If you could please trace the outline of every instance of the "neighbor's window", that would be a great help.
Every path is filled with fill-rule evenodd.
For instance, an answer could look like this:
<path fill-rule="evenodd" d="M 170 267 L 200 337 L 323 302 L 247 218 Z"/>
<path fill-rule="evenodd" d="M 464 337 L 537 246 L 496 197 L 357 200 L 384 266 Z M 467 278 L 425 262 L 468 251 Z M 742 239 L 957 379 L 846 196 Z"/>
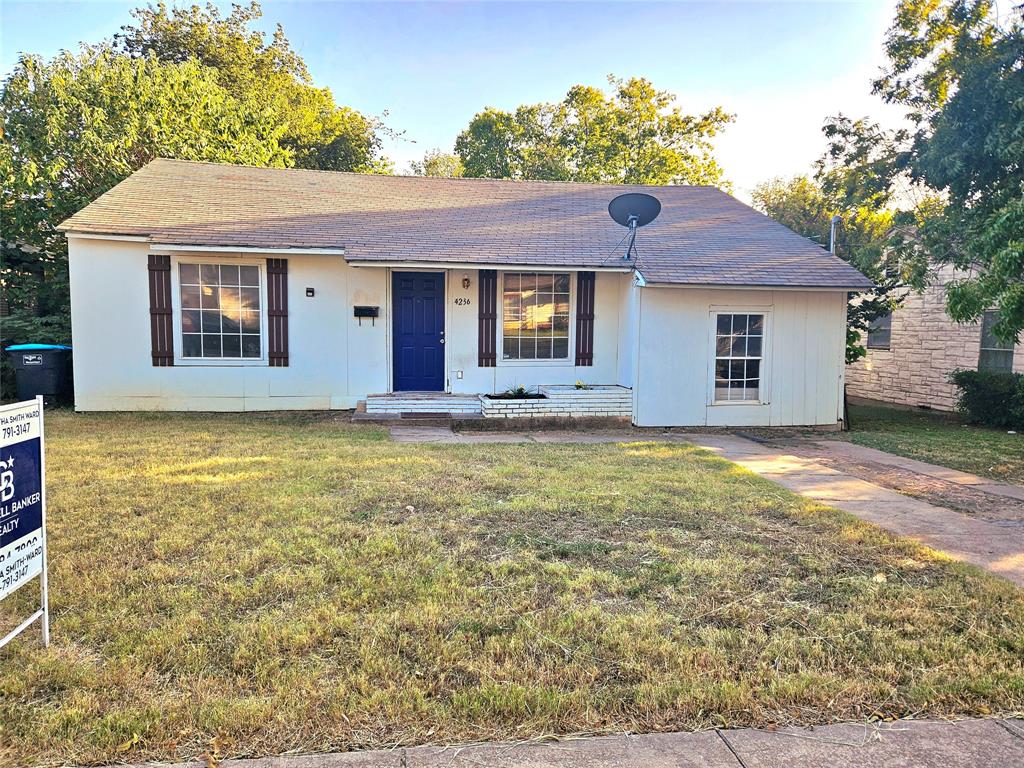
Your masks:
<path fill-rule="evenodd" d="M 982 324 L 981 345 L 978 368 L 979 371 L 1012 372 L 1013 366 L 1014 345 L 1008 342 L 1004 342 L 995 336 L 992 329 L 999 319 L 997 311 L 991 310 L 984 313 Z"/>
<path fill-rule="evenodd" d="M 867 337 L 867 348 L 872 349 L 882 349 L 886 350 L 890 349 L 891 341 L 891 330 L 892 314 L 889 313 L 872 321 L 869 325 Z"/>
<path fill-rule="evenodd" d="M 716 314 L 714 401 L 759 401 L 763 355 L 764 314 Z"/>
<path fill-rule="evenodd" d="M 567 359 L 569 355 L 570 277 L 568 273 L 503 273 L 503 360 Z"/>
<path fill-rule="evenodd" d="M 180 263 L 179 269 L 182 345 L 182 358 L 217 358 L 258 359 L 262 356 L 260 267 L 251 265 L 239 265 Z"/>

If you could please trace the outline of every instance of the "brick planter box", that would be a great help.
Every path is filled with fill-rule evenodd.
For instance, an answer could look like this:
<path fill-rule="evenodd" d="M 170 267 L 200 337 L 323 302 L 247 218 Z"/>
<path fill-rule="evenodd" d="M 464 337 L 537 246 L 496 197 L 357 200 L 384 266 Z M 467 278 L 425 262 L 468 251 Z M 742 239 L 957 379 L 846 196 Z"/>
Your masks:
<path fill-rule="evenodd" d="M 590 389 L 580 390 L 571 385 L 540 386 L 539 392 L 546 397 L 527 399 L 494 399 L 482 394 L 480 398 L 483 417 L 500 419 L 523 418 L 545 419 L 550 418 L 632 418 L 632 393 L 630 389 L 612 385 L 594 386 Z"/>

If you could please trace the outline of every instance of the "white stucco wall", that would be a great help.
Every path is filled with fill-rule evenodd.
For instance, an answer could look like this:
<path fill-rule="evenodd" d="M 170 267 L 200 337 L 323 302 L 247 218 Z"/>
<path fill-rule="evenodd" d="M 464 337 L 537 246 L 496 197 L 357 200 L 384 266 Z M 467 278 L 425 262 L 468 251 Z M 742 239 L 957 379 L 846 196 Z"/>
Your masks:
<path fill-rule="evenodd" d="M 69 239 L 76 403 L 78 410 L 248 410 L 352 408 L 368 394 L 387 392 L 391 386 L 391 352 L 390 269 L 348 266 L 339 255 L 289 255 L 289 366 L 280 368 L 222 362 L 153 367 L 151 361 L 148 278 L 148 243 L 73 238 Z M 500 360 L 494 368 L 478 367 L 478 271 L 455 269 L 446 273 L 446 350 L 449 391 L 461 393 L 497 392 L 513 385 L 571 384 L 578 380 L 593 384 L 616 383 L 619 361 L 619 309 L 621 285 L 630 279 L 626 274 L 598 273 L 595 284 L 595 346 L 593 367 L 574 366 L 575 322 L 571 322 L 570 360 L 563 362 L 513 362 Z M 172 272 L 178 259 L 199 258 L 211 263 L 258 259 L 254 254 L 186 253 L 172 255 Z M 379 305 L 381 316 L 374 322 L 353 318 L 353 305 Z M 470 278 L 470 289 L 461 286 L 464 276 Z M 180 353 L 180 337 L 175 333 L 175 350 Z M 315 297 L 305 296 L 306 287 L 314 288 Z M 172 297 L 178 310 L 177 290 Z M 575 304 L 575 278 L 571 284 Z"/>
<path fill-rule="evenodd" d="M 705 289 L 650 287 L 641 289 L 637 361 L 634 375 L 635 423 L 642 426 L 760 426 L 835 425 L 840 417 L 844 367 L 846 296 L 843 292 Z M 760 403 L 713 404 L 713 312 L 763 312 L 767 319 Z"/>
<path fill-rule="evenodd" d="M 148 244 L 73 238 L 69 243 L 76 408 L 80 410 L 258 410 L 351 408 L 370 391 L 386 391 L 388 372 L 386 317 L 360 325 L 351 310 L 354 304 L 380 305 L 383 313 L 386 302 L 386 271 L 348 268 L 340 256 L 289 255 L 289 367 L 207 364 L 152 367 L 148 279 Z M 214 263 L 229 262 L 241 254 L 197 254 Z M 305 287 L 314 287 L 315 297 L 305 297 Z M 180 338 L 175 338 L 175 349 L 180 353 Z"/>
<path fill-rule="evenodd" d="M 632 274 L 598 272 L 595 284 L 594 366 L 575 367 L 575 319 L 571 323 L 570 357 L 566 362 L 512 362 L 499 359 L 495 368 L 477 366 L 479 274 L 474 270 L 450 269 L 446 275 L 446 368 L 450 391 L 458 393 L 497 393 L 512 385 L 615 384 L 633 388 L 635 423 L 648 426 L 749 426 L 835 424 L 839 414 L 845 327 L 845 295 L 841 292 L 715 290 L 634 286 Z M 289 367 L 225 363 L 152 367 L 146 243 L 73 238 L 69 242 L 76 402 L 78 410 L 248 410 L 352 408 L 368 394 L 388 392 L 391 379 L 391 271 L 382 267 L 352 267 L 338 255 L 289 255 Z M 763 404 L 710 404 L 712 357 L 711 309 L 764 312 L 769 315 L 765 363 L 765 400 Z M 252 254 L 179 254 L 172 258 L 202 257 L 210 262 L 258 258 Z M 379 305 L 381 315 L 375 322 L 353 318 L 353 305 Z M 306 297 L 306 287 L 315 289 L 315 297 Z M 576 284 L 572 279 L 574 319 Z"/>
<path fill-rule="evenodd" d="M 478 274 L 471 270 L 451 270 L 449 275 L 448 364 L 451 391 L 458 393 L 494 393 L 518 385 L 534 388 L 546 384 L 573 384 L 578 380 L 591 384 L 616 384 L 619 361 L 619 318 L 621 285 L 631 279 L 628 275 L 619 273 L 597 273 L 595 277 L 594 366 L 575 367 L 575 326 L 576 278 L 571 279 L 572 303 L 569 358 L 565 361 L 506 361 L 501 359 L 501 273 L 498 277 L 499 303 L 497 361 L 496 367 L 482 368 L 478 366 Z M 462 287 L 463 277 L 470 277 L 471 287 L 467 290 Z M 461 305 L 455 302 L 460 298 L 470 303 Z M 463 378 L 457 378 L 460 370 Z"/>

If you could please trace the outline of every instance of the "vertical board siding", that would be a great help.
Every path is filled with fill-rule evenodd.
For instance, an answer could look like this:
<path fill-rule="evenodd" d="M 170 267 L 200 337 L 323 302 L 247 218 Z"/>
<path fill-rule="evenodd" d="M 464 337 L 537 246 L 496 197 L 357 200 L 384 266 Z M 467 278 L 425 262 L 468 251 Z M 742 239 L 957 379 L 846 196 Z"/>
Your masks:
<path fill-rule="evenodd" d="M 171 284 L 171 267 L 169 255 L 149 254 L 148 261 L 150 318 L 151 324 L 151 347 L 152 365 L 156 367 L 174 366 Z"/>
<path fill-rule="evenodd" d="M 480 367 L 496 367 L 497 309 L 497 272 L 493 270 L 480 270 L 479 275 L 478 351 L 478 363 Z"/>
<path fill-rule="evenodd" d="M 761 291 L 643 288 L 638 350 L 635 420 L 639 426 L 772 426 L 836 425 L 841 401 L 842 356 L 845 343 L 844 293 L 832 291 Z M 713 376 L 713 342 L 712 311 L 747 311 L 770 311 L 764 370 L 767 403 L 714 405 L 708 390 Z"/>
<path fill-rule="evenodd" d="M 288 322 L 288 259 L 267 259 L 268 335 L 268 358 L 270 366 L 285 367 L 289 365 Z"/>
<path fill-rule="evenodd" d="M 593 366 L 595 301 L 595 273 L 591 271 L 580 271 L 577 276 L 577 317 L 576 340 L 576 356 L 575 365 L 580 366 Z"/>

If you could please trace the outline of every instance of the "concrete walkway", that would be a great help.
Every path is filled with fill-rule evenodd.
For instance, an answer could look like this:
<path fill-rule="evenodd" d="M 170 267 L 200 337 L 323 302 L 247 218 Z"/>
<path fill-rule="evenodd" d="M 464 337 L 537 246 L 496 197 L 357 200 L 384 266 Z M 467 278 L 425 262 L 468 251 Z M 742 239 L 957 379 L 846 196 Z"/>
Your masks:
<path fill-rule="evenodd" d="M 949 482 L 997 487 L 1003 492 L 1008 510 L 1010 498 L 1018 498 L 1024 489 L 983 480 L 977 477 L 839 441 L 816 441 L 811 451 L 802 450 L 796 455 L 746 439 L 727 435 L 687 435 L 688 440 L 804 496 L 843 510 L 895 533 L 909 537 L 961 560 L 981 567 L 1024 586 L 1024 518 L 1010 514 L 985 519 L 924 501 L 868 481 L 804 455 L 808 452 L 823 457 L 849 460 L 870 454 L 875 459 L 881 454 L 889 465 L 913 471 L 912 466 L 924 469 L 933 477 L 940 475 Z"/>
<path fill-rule="evenodd" d="M 730 434 L 658 432 L 648 430 L 516 432 L 476 432 L 454 433 L 446 427 L 391 427 L 392 438 L 398 442 L 478 444 L 483 443 L 602 443 L 641 440 L 683 441 L 698 445 L 809 498 L 843 510 L 900 535 L 908 536 L 963 561 L 982 567 L 1024 587 L 1024 488 L 1002 483 L 837 440 L 792 440 L 792 446 L 781 448 Z M 992 498 L 995 513 L 977 516 L 909 496 L 841 470 L 844 462 L 872 462 L 971 489 Z"/>
<path fill-rule="evenodd" d="M 772 732 L 753 729 L 721 730 L 702 732 L 597 737 L 513 744 L 487 744 L 452 747 L 429 746 L 391 750 L 223 761 L 220 768 L 719 768 L 1021 768 L 1024 764 L 1024 720 L 966 720 L 955 722 L 903 721 L 881 724 L 843 724 L 810 728 L 785 728 Z"/>

